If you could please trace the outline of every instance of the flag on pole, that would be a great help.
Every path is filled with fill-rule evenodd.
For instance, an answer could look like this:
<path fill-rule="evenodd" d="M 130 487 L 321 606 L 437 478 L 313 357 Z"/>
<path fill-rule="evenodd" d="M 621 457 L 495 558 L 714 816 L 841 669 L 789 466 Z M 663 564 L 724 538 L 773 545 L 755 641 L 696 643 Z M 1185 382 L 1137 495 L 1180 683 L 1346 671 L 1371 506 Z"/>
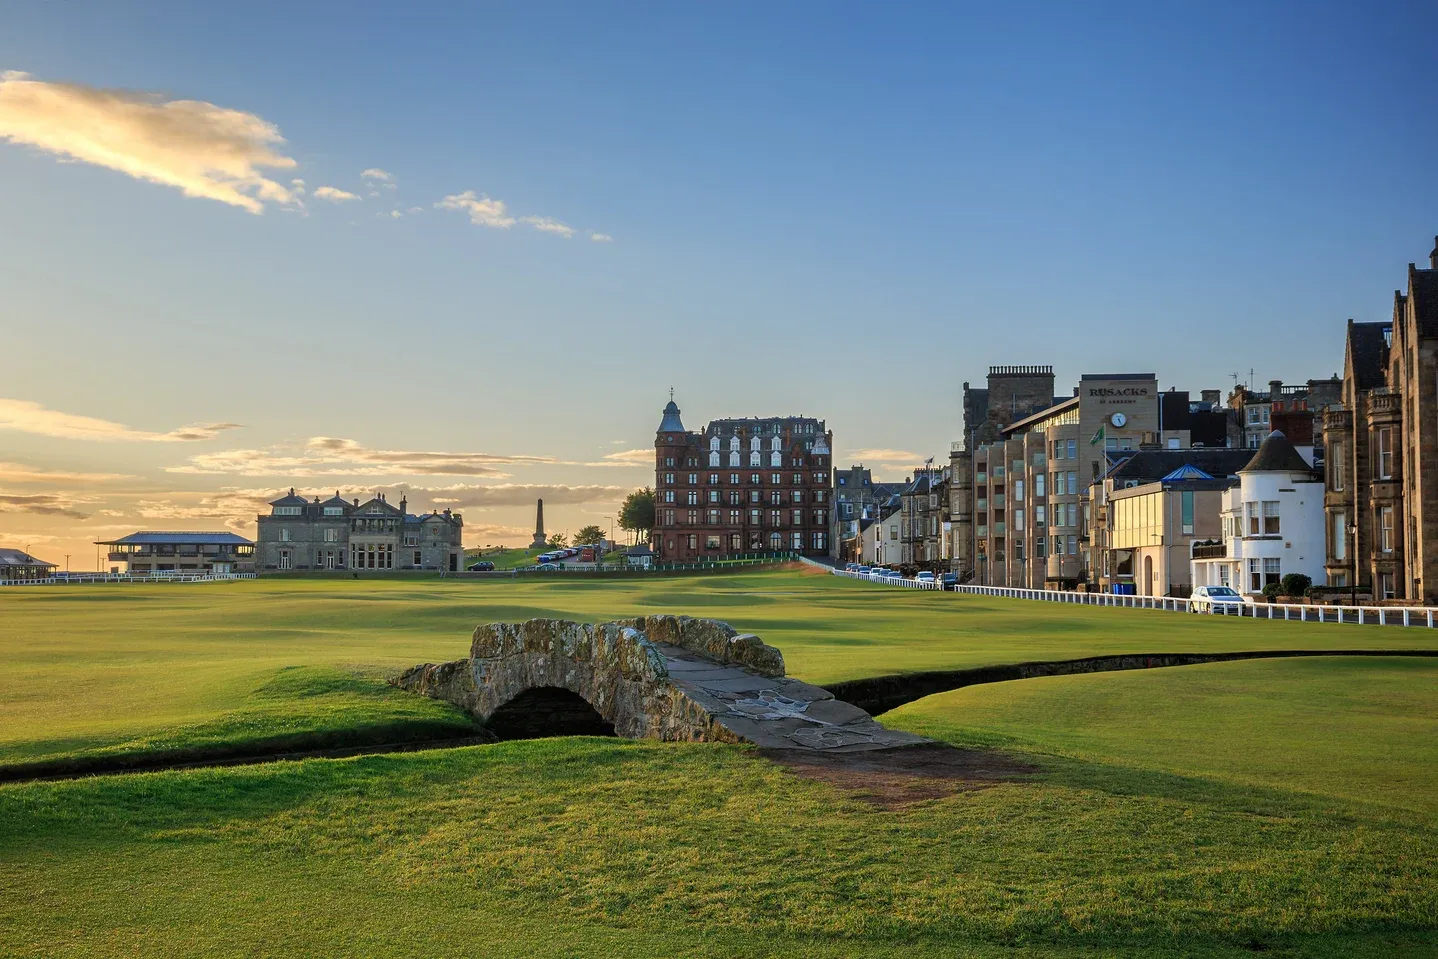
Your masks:
<path fill-rule="evenodd" d="M 1091 439 L 1089 444 L 1092 446 L 1096 445 L 1103 441 L 1105 434 L 1105 425 L 1101 425 Z"/>

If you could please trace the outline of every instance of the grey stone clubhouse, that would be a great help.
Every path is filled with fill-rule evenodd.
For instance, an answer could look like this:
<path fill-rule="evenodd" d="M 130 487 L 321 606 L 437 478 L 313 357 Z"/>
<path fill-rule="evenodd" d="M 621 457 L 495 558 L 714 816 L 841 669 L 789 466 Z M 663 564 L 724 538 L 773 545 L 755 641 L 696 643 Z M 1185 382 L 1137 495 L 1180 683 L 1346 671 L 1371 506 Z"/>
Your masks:
<path fill-rule="evenodd" d="M 256 572 L 287 570 L 405 570 L 458 571 L 463 566 L 462 516 L 447 509 L 422 515 L 409 514 L 403 496 L 397 507 L 388 503 L 383 492 L 363 504 L 357 499 L 348 502 L 337 493 L 327 500 L 307 499 L 291 488 L 288 494 L 270 503 L 270 514 L 257 516 Z"/>

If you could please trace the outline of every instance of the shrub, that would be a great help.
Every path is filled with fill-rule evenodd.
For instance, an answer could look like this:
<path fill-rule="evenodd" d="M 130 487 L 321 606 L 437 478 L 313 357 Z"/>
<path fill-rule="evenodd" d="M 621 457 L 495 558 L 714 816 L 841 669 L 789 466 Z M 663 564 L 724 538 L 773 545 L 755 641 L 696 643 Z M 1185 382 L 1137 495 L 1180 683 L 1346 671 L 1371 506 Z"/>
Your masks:
<path fill-rule="evenodd" d="M 1300 573 L 1291 573 L 1283 576 L 1281 582 L 1282 593 L 1287 596 L 1296 597 L 1303 596 L 1312 585 L 1312 579 L 1308 575 Z"/>
<path fill-rule="evenodd" d="M 1276 601 L 1277 597 L 1283 593 L 1283 589 L 1281 585 L 1276 583 L 1271 583 L 1263 588 L 1263 595 L 1266 601 L 1271 603 Z"/>

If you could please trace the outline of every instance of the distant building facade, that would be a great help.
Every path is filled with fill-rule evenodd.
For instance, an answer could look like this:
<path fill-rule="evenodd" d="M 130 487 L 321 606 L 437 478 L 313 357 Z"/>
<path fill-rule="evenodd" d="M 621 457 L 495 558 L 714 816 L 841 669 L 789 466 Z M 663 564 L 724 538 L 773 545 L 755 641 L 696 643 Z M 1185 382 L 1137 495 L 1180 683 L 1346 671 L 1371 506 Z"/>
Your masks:
<path fill-rule="evenodd" d="M 656 435 L 655 527 L 650 538 L 657 562 L 689 562 L 747 553 L 785 551 L 815 557 L 834 557 L 837 547 L 833 523 L 832 436 L 822 420 L 801 416 L 711 420 L 701 432 L 689 432 L 683 427 L 679 409 L 672 399 L 665 408 Z"/>
<path fill-rule="evenodd" d="M 57 566 L 18 549 L 8 548 L 0 548 L 0 582 L 27 582 L 48 579 L 53 576 Z"/>
<path fill-rule="evenodd" d="M 1395 291 L 1391 321 L 1347 324 L 1341 405 L 1324 412 L 1322 431 L 1326 451 L 1326 566 L 1330 584 L 1369 593 L 1377 599 L 1438 604 L 1438 241 L 1436 237 L 1428 270 L 1409 263 L 1407 292 Z"/>
<path fill-rule="evenodd" d="M 312 570 L 401 570 L 458 571 L 463 564 L 462 515 L 448 510 L 419 515 L 407 513 L 407 501 L 402 497 L 398 507 L 388 503 L 383 493 L 362 504 L 358 499 L 347 501 L 337 493 L 327 500 L 307 499 L 291 491 L 270 504 L 270 514 L 257 516 L 258 534 L 255 546 L 255 568 L 259 571 Z"/>
<path fill-rule="evenodd" d="M 141 531 L 115 540 L 99 542 L 95 544 L 109 547 L 108 558 L 110 563 L 125 563 L 124 573 L 137 574 L 179 572 L 202 573 L 246 573 L 254 571 L 255 543 L 234 533 L 210 531 Z M 112 571 L 119 572 L 119 567 L 112 567 Z"/>

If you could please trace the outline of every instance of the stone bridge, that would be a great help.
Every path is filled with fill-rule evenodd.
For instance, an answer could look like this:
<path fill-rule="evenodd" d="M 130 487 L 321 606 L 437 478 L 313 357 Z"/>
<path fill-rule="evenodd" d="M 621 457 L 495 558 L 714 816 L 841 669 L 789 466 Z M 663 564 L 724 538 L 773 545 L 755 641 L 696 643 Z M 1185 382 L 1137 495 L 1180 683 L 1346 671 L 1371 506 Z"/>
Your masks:
<path fill-rule="evenodd" d="M 592 625 L 551 619 L 481 625 L 474 632 L 469 659 L 414 667 L 392 681 L 395 686 L 459 705 L 503 739 L 550 735 L 603 734 L 674 741 L 745 742 L 769 748 L 847 752 L 894 748 L 927 742 L 920 737 L 886 729 L 860 708 L 837 700 L 824 689 L 785 677 L 780 651 L 719 621 L 662 615 Z"/>

